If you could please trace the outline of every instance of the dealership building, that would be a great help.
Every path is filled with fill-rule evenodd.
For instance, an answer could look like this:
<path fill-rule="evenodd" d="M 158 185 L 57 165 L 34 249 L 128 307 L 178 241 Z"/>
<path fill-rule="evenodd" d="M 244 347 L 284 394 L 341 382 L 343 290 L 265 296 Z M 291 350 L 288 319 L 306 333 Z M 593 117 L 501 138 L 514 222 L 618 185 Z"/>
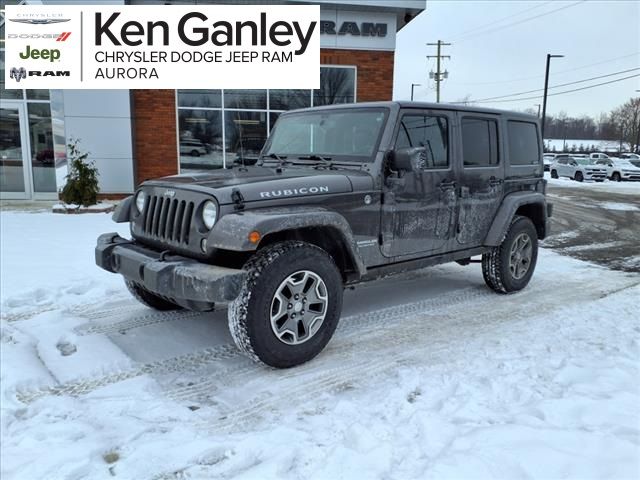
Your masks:
<path fill-rule="evenodd" d="M 258 4 L 319 4 L 321 8 L 320 88 L 316 90 L 144 90 L 5 90 L 4 85 L 5 66 L 4 55 L 4 11 L 0 20 L 0 82 L 0 199 L 56 199 L 67 172 L 66 145 L 72 139 L 80 139 L 80 149 L 88 152 L 98 168 L 101 193 L 106 197 L 117 197 L 131 193 L 139 183 L 147 179 L 174 174 L 228 167 L 235 163 L 255 159 L 279 115 L 286 110 L 322 105 L 392 99 L 395 42 L 398 31 L 425 9 L 426 0 L 298 0 L 260 1 L 226 0 L 222 2 L 184 1 L 132 1 L 82 1 L 83 4 Z M 69 4 L 74 2 L 38 0 L 34 1 L 8 1 L 7 4 Z"/>

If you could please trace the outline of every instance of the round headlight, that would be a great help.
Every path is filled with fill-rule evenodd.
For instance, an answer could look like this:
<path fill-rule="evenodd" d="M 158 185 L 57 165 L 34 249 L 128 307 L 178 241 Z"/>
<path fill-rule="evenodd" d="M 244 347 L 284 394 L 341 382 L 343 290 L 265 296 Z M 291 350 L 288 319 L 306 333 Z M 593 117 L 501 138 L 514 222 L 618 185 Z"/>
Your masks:
<path fill-rule="evenodd" d="M 141 213 L 144 207 L 145 200 L 146 196 L 144 192 L 145 191 L 139 191 L 136 195 L 135 199 L 135 203 L 137 211 Z"/>
<path fill-rule="evenodd" d="M 208 200 L 204 205 L 202 212 L 202 219 L 207 229 L 211 229 L 215 223 L 217 218 L 217 206 L 215 202 Z"/>

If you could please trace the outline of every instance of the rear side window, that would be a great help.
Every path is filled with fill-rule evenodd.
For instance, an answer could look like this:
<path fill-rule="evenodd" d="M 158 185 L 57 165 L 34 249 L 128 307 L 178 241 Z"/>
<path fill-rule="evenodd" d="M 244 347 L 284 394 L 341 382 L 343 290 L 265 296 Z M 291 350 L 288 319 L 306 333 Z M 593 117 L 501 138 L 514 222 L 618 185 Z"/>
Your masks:
<path fill-rule="evenodd" d="M 530 165 L 539 163 L 539 149 L 537 131 L 536 125 L 532 123 L 517 121 L 508 121 L 509 151 L 509 157 L 511 165 Z"/>
<path fill-rule="evenodd" d="M 449 163 L 448 158 L 448 125 L 446 117 L 429 115 L 421 115 L 411 114 L 402 116 L 395 149 L 415 147 L 424 147 L 425 150 L 422 169 L 443 168 L 447 168 Z"/>
<path fill-rule="evenodd" d="M 498 150 L 497 123 L 493 120 L 474 118 L 462 118 L 462 127 L 463 159 L 465 167 L 481 167 L 498 165 Z"/>

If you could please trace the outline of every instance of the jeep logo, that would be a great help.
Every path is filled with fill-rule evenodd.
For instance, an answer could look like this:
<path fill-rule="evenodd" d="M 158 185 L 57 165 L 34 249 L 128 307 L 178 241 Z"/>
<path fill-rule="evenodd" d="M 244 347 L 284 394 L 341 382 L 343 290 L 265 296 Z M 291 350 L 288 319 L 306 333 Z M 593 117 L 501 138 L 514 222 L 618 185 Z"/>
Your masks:
<path fill-rule="evenodd" d="M 163 197 L 164 196 L 172 198 L 176 195 L 176 192 L 173 190 L 167 190 L 163 193 Z"/>
<path fill-rule="evenodd" d="M 40 59 L 49 60 L 50 62 L 54 62 L 60 58 L 60 50 L 56 49 L 32 49 L 29 45 L 26 47 L 26 51 L 19 54 L 20 58 L 25 59 Z"/>

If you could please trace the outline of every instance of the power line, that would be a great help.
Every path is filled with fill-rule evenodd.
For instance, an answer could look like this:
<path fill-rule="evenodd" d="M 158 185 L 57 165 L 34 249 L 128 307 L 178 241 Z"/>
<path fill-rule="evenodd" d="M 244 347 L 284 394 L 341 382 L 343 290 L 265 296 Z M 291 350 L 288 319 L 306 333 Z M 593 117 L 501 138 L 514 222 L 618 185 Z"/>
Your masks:
<path fill-rule="evenodd" d="M 555 75 L 567 73 L 587 68 L 604 64 L 631 57 L 640 55 L 640 51 L 609 59 L 568 69 L 557 71 L 552 74 Z M 452 84 L 459 85 L 488 85 L 512 83 L 525 80 L 540 79 L 545 75 L 533 75 L 535 76 L 523 77 L 508 80 L 489 82 L 451 82 Z"/>
<path fill-rule="evenodd" d="M 440 103 L 440 85 L 444 78 L 448 77 L 448 71 L 442 72 L 441 69 L 441 59 L 444 58 L 450 59 L 450 56 L 441 54 L 441 46 L 450 46 L 452 43 L 446 43 L 438 39 L 437 43 L 426 43 L 427 46 L 437 46 L 437 54 L 434 56 L 427 56 L 427 59 L 432 58 L 437 58 L 437 68 L 435 74 L 432 71 L 431 73 L 436 83 L 436 94 L 437 102 Z"/>
<path fill-rule="evenodd" d="M 634 71 L 640 70 L 640 67 L 630 69 L 607 74 L 566 83 L 556 85 L 548 87 L 549 89 L 553 88 L 557 88 L 561 87 L 585 82 L 598 79 L 622 74 Z M 540 92 L 545 89 L 535 89 L 532 90 L 515 93 L 493 97 L 484 98 L 477 100 L 479 102 L 491 100 L 507 98 L 510 97 L 523 95 L 536 92 Z"/>
<path fill-rule="evenodd" d="M 640 74 L 636 74 L 622 78 L 588 86 L 570 90 L 548 94 L 548 96 L 554 96 L 566 94 L 589 89 L 604 85 L 610 84 L 622 81 L 640 76 Z M 513 99 L 509 99 L 486 101 L 479 101 L 469 100 L 468 103 L 500 103 L 509 102 L 530 100 L 534 99 L 538 99 L 542 97 L 542 95 Z M 449 102 L 452 103 L 459 103 L 457 102 Z"/>
<path fill-rule="evenodd" d="M 480 25 L 465 31 L 457 35 L 454 35 L 454 39 L 463 37 L 472 32 L 483 29 L 490 26 L 494 25 L 503 21 L 514 17 L 519 16 L 530 11 L 537 9 L 550 3 L 553 3 L 550 1 L 545 2 L 518 12 L 499 19 L 489 23 Z"/>
<path fill-rule="evenodd" d="M 546 16 L 551 14 L 565 9 L 570 8 L 586 1 L 587 0 L 580 0 L 580 1 L 567 5 L 561 7 L 553 10 L 517 21 L 510 24 L 472 34 L 468 35 L 457 40 L 458 43 L 467 41 L 468 39 L 473 37 L 490 33 L 515 26 L 541 17 Z"/>

